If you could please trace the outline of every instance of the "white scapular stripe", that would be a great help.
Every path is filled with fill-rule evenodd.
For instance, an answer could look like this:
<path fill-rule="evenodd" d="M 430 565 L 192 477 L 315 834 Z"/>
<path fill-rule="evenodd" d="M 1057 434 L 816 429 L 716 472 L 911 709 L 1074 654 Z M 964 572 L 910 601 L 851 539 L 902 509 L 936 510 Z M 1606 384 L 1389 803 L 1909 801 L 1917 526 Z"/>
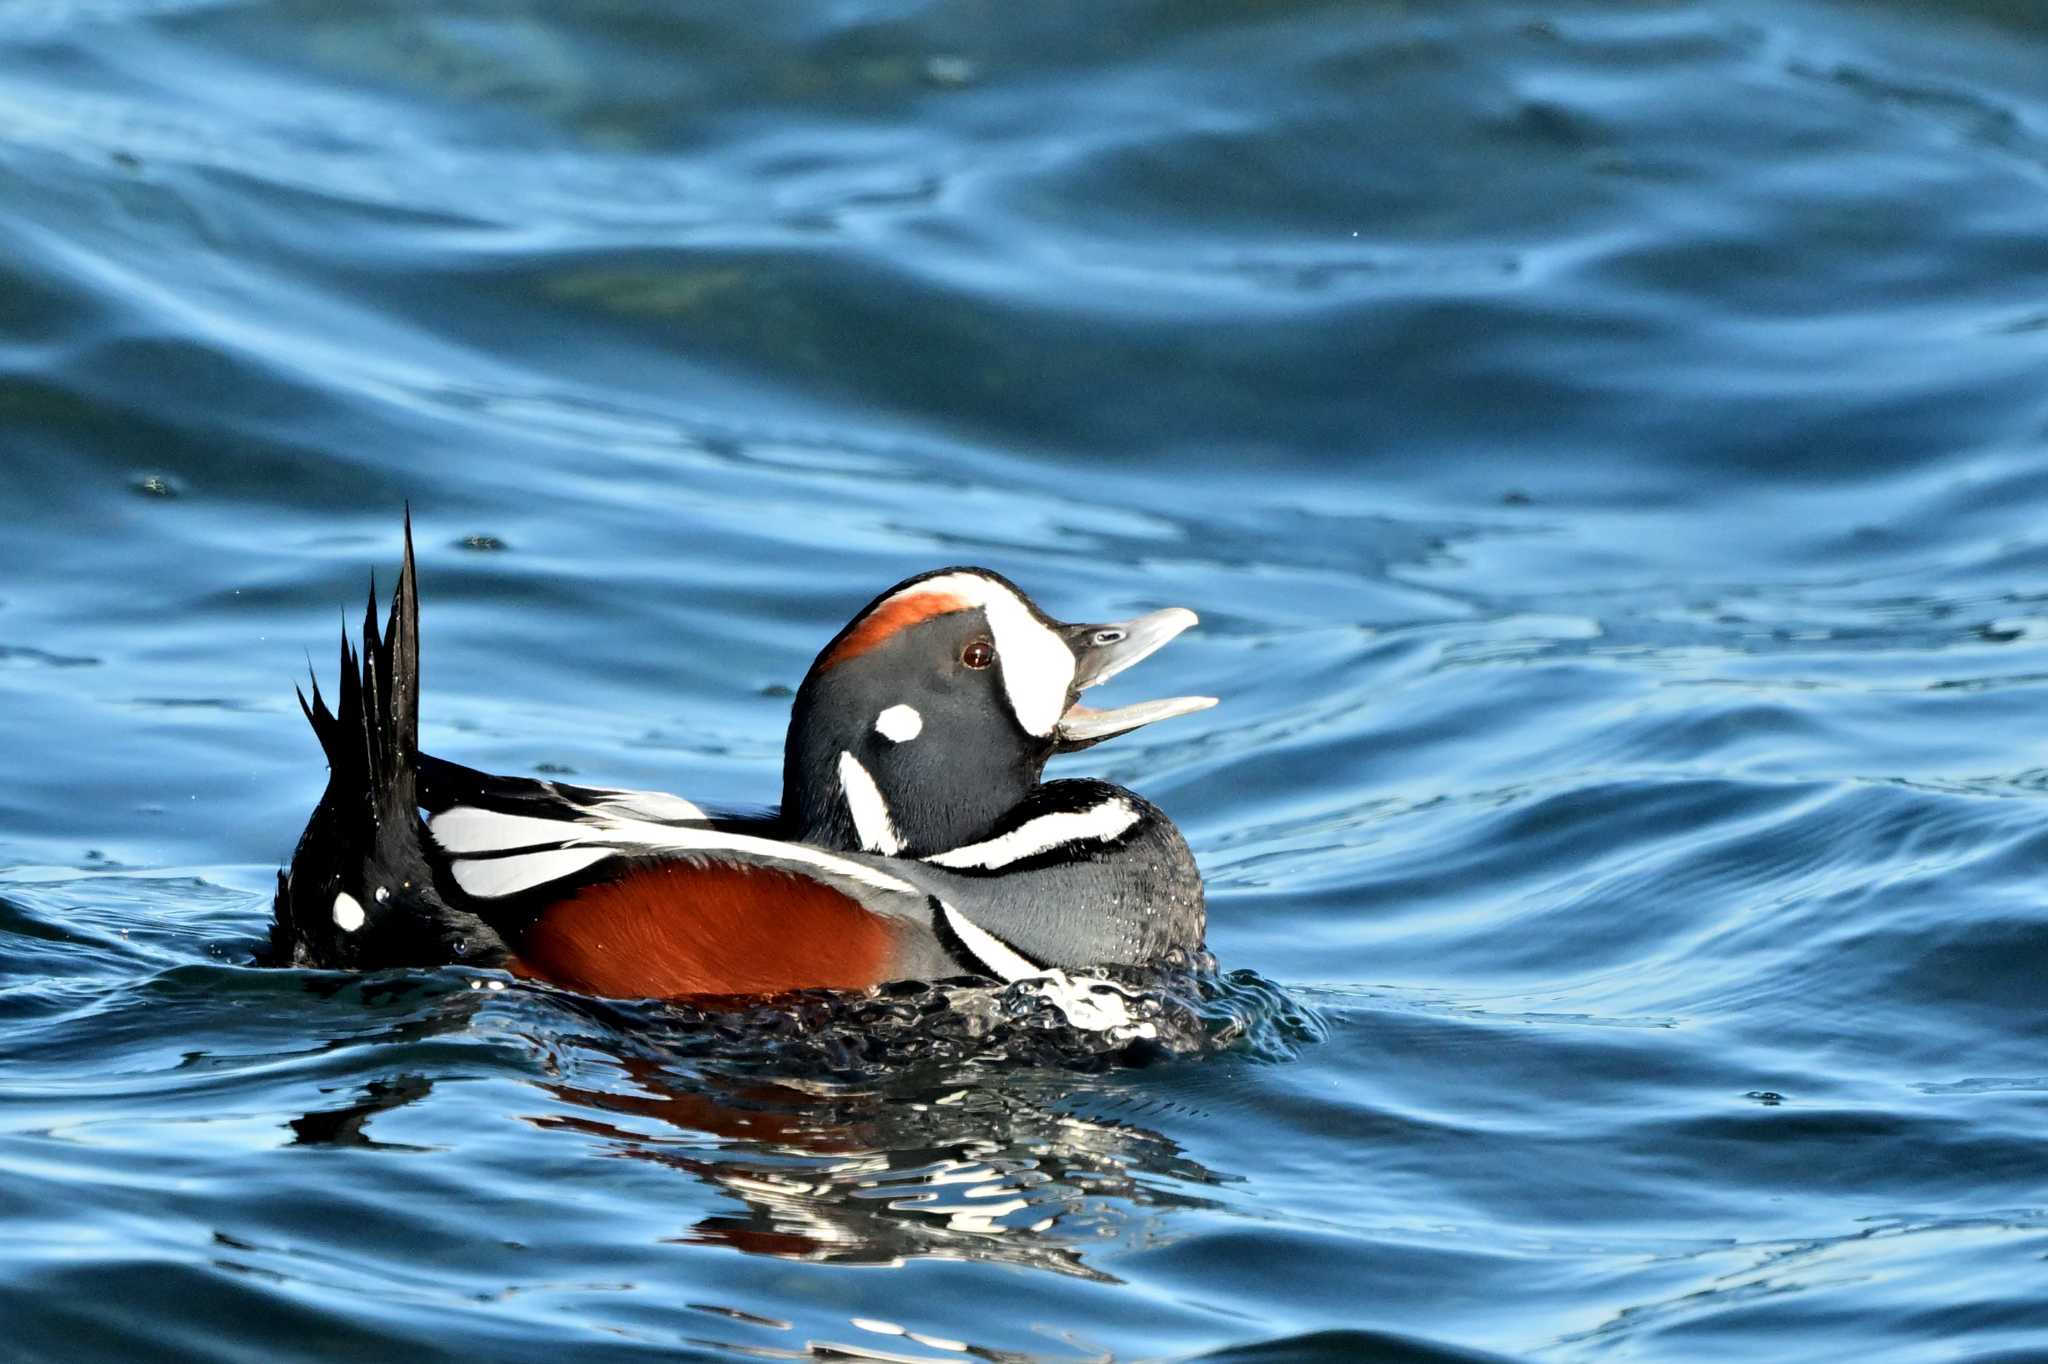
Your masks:
<path fill-rule="evenodd" d="M 596 824 L 592 835 L 577 842 L 603 842 L 624 850 L 715 853 L 732 852 L 816 867 L 854 882 L 882 890 L 921 895 L 910 883 L 874 870 L 862 864 L 807 846 L 754 836 L 701 829 L 626 821 L 607 821 Z"/>
<path fill-rule="evenodd" d="M 885 709 L 877 716 L 874 727 L 876 731 L 896 744 L 916 739 L 922 732 L 923 722 L 921 713 L 913 707 L 906 704 L 896 704 Z"/>
<path fill-rule="evenodd" d="M 993 974 L 1006 983 L 1042 974 L 1041 969 L 942 900 L 941 909 L 946 923 L 977 960 Z"/>
<path fill-rule="evenodd" d="M 568 876 L 612 855 L 614 850 L 609 848 L 566 848 L 490 859 L 461 859 L 452 863 L 452 873 L 458 885 L 468 894 L 482 898 L 496 898 L 512 894 Z"/>
<path fill-rule="evenodd" d="M 944 867 L 996 869 L 1067 844 L 1091 840 L 1109 842 L 1139 822 L 1139 813 L 1129 802 L 1113 797 L 1088 810 L 1055 812 L 1033 818 L 1014 830 L 987 841 L 928 856 L 922 860 Z"/>
<path fill-rule="evenodd" d="M 993 579 L 970 573 L 950 573 L 916 582 L 884 601 L 893 601 L 902 596 L 938 593 L 954 596 L 972 606 L 981 608 L 991 627 L 1010 706 L 1020 725 L 1031 735 L 1050 736 L 1064 711 L 1076 668 L 1076 658 L 1060 636 L 1044 624 L 1014 592 Z"/>
<path fill-rule="evenodd" d="M 910 883 L 816 848 L 765 838 L 689 826 L 620 819 L 589 818 L 556 820 L 457 806 L 432 817 L 429 827 L 437 841 L 450 853 L 504 852 L 533 847 L 532 854 L 490 859 L 459 858 L 452 867 L 458 884 L 468 893 L 488 898 L 512 894 L 580 870 L 615 852 L 731 854 L 812 867 L 854 883 L 889 892 L 921 895 Z"/>
<path fill-rule="evenodd" d="M 508 814 L 478 807 L 455 806 L 432 817 L 428 823 L 437 841 L 450 853 L 501 852 L 527 847 L 541 848 L 574 839 L 580 830 L 616 822 L 663 824 L 670 820 L 703 821 L 707 816 L 691 802 L 662 793 L 621 791 L 597 805 L 573 807 L 580 812 L 576 817 L 563 819 Z"/>
<path fill-rule="evenodd" d="M 333 922 L 344 932 L 354 932 L 361 928 L 366 920 L 366 913 L 358 900 L 344 890 L 336 895 L 332 908 Z"/>
<path fill-rule="evenodd" d="M 848 751 L 842 751 L 839 762 L 839 775 L 844 795 L 862 850 L 888 855 L 899 853 L 902 845 L 881 792 L 864 766 Z"/>

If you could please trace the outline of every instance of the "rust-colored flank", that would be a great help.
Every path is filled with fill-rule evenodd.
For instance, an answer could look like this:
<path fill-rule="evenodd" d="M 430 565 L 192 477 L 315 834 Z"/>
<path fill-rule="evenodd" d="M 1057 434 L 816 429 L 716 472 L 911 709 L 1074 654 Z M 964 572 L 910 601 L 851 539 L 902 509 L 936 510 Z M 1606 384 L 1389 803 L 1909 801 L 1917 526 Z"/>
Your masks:
<path fill-rule="evenodd" d="M 912 592 L 884 603 L 871 612 L 840 640 L 820 662 L 820 668 L 829 668 L 865 653 L 880 645 L 898 632 L 936 616 L 970 608 L 969 602 L 951 593 L 934 592 Z"/>
<path fill-rule="evenodd" d="M 514 972 L 583 993 L 619 998 L 776 994 L 803 988 L 862 988 L 882 980 L 893 944 L 893 927 L 846 895 L 803 876 L 773 869 L 675 861 L 636 869 L 619 880 L 591 885 L 544 911 L 523 942 Z"/>

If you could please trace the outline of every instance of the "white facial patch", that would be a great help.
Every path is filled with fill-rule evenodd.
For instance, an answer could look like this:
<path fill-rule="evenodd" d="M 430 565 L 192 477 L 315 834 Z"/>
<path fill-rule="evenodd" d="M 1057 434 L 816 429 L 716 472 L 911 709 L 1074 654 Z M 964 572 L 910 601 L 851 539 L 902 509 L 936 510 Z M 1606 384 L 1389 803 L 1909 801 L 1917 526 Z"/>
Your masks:
<path fill-rule="evenodd" d="M 352 933 L 361 928 L 366 920 L 366 914 L 360 903 L 346 891 L 337 894 L 333 903 L 332 912 L 333 923 L 344 932 Z"/>
<path fill-rule="evenodd" d="M 917 738 L 922 733 L 923 721 L 920 712 L 906 704 L 898 704 L 886 708 L 877 716 L 874 727 L 876 731 L 894 743 L 903 743 Z"/>
<path fill-rule="evenodd" d="M 842 751 L 839 764 L 839 774 L 845 798 L 862 850 L 888 855 L 900 853 L 902 845 L 884 800 L 871 775 L 850 752 Z"/>
<path fill-rule="evenodd" d="M 996 838 L 925 857 L 925 861 L 941 867 L 996 869 L 1067 845 L 1087 841 L 1110 842 L 1139 822 L 1139 812 L 1127 801 L 1113 797 L 1085 811 L 1062 811 L 1041 815 Z"/>
<path fill-rule="evenodd" d="M 918 581 L 896 596 L 935 593 L 954 596 L 968 605 L 981 608 L 990 625 L 1010 706 L 1021 727 L 1037 737 L 1050 737 L 1064 712 L 1076 669 L 1076 658 L 1060 636 L 1041 622 L 1016 593 L 993 579 L 970 573 L 954 573 Z"/>
<path fill-rule="evenodd" d="M 998 589 L 992 592 L 983 610 L 990 622 L 1010 704 L 1021 726 L 1030 734 L 1045 738 L 1053 733 L 1066 706 L 1076 667 L 1076 657 L 1057 634 L 1043 624 L 1012 594 Z"/>

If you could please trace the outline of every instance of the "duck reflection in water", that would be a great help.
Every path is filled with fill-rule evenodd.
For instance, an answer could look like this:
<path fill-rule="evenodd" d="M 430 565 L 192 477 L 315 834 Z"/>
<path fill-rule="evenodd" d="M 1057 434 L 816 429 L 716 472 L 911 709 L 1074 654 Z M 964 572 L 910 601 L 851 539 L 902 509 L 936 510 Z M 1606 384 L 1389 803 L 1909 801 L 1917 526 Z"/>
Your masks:
<path fill-rule="evenodd" d="M 1003 1261 L 1109 1283 L 1116 1278 L 1086 1260 L 1103 1247 L 1151 1240 L 1172 1210 L 1218 1206 L 1201 1192 L 1234 1180 L 1192 1159 L 1170 1136 L 1098 1110 L 1134 1100 L 1132 1061 L 1184 1051 L 1192 1039 L 1166 1027 L 1164 1054 L 1103 1046 L 1091 1055 L 1073 1050 L 1077 1036 L 977 1014 L 973 1004 L 986 990 L 935 989 L 914 999 L 840 997 L 757 1005 L 739 1014 L 606 1004 L 514 988 L 443 993 L 391 1031 L 393 1040 L 471 1032 L 479 1009 L 500 1002 L 527 1015 L 511 1030 L 551 1074 L 537 1085 L 564 1107 L 525 1118 L 537 1128 L 595 1140 L 602 1151 L 683 1172 L 735 1199 L 745 1211 L 708 1215 L 671 1240 L 781 1258 L 845 1264 L 892 1264 L 918 1258 Z M 382 1114 L 428 1097 L 432 1083 L 407 1072 L 371 1082 L 345 1102 L 290 1122 L 296 1142 L 408 1149 L 372 1139 L 368 1129 Z M 1240 1028 L 1205 1033 L 1210 1045 L 1227 1044 Z"/>
<path fill-rule="evenodd" d="M 687 1172 L 740 1201 L 746 1212 L 705 1217 L 677 1242 L 731 1247 L 754 1255 L 849 1264 L 892 1264 L 919 1257 L 1000 1261 L 1113 1283 L 1115 1277 L 1084 1262 L 1084 1248 L 1146 1236 L 1169 1209 L 1215 1206 L 1178 1185 L 1215 1186 L 1226 1178 L 1194 1161 L 1168 1136 L 1124 1121 L 1081 1116 L 1065 1102 L 1077 1077 L 1025 1072 L 967 1074 L 862 1087 L 676 1071 L 651 1058 L 613 1052 L 623 1085 L 603 1088 L 556 1083 L 545 1088 L 577 1110 L 659 1123 L 667 1132 L 579 1112 L 534 1117 L 536 1125 L 597 1138 L 618 1154 Z"/>

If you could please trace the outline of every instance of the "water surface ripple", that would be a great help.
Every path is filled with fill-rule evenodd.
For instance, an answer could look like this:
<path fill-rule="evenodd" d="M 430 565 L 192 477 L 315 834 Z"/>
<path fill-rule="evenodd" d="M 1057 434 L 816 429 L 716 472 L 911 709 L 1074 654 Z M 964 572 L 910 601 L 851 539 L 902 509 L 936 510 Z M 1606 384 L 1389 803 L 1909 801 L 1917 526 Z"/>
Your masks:
<path fill-rule="evenodd" d="M 0 8 L 0 1313 L 11 1357 L 38 1360 L 977 1358 L 990 1360 L 2017 1359 L 2048 1356 L 2048 913 L 2048 10 L 2020 0 L 924 4 L 458 0 L 18 0 Z M 585 1002 L 454 970 L 362 977 L 253 969 L 271 881 L 323 779 L 289 687 L 396 547 L 403 499 L 422 527 L 428 745 L 472 764 L 754 802 L 774 797 L 789 685 L 853 608 L 896 577 L 953 561 L 988 563 L 1073 620 L 1185 602 L 1204 620 L 1147 674 L 1226 704 L 1062 763 L 1135 785 L 1181 821 L 1210 879 L 1214 970 L 1182 982 L 1171 1046 L 1073 1052 L 1018 1000 L 895 995 L 835 1032 L 820 1002 L 735 1019 Z"/>

